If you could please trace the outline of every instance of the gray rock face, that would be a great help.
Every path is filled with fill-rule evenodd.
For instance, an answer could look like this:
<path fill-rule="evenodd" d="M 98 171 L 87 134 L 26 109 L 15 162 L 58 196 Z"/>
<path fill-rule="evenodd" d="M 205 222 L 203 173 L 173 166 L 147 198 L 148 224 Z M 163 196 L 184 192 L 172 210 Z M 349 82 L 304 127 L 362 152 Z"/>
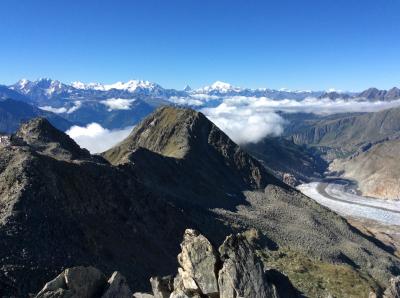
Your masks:
<path fill-rule="evenodd" d="M 153 293 L 155 298 L 168 298 L 173 290 L 173 277 L 171 276 L 168 276 L 164 277 L 152 277 L 150 280 L 151 285 Z"/>
<path fill-rule="evenodd" d="M 78 298 L 132 298 L 132 292 L 129 287 L 124 276 L 122 276 L 118 271 L 114 272 L 108 281 L 108 283 L 103 273 L 94 267 L 84 267 L 80 266 L 66 269 L 54 279 L 46 284 L 40 292 L 34 298 L 67 298 L 71 297 Z"/>
<path fill-rule="evenodd" d="M 115 271 L 112 275 L 108 281 L 109 286 L 105 293 L 100 297 L 104 298 L 131 298 L 132 296 L 132 292 L 124 276 L 123 276 L 117 271 Z"/>
<path fill-rule="evenodd" d="M 66 291 L 67 287 L 65 279 L 65 272 L 60 273 L 57 277 L 45 284 L 45 285 L 41 291 L 35 296 L 35 298 L 54 297 L 68 297 L 73 295 L 72 291 L 67 290 Z"/>
<path fill-rule="evenodd" d="M 218 282 L 220 291 L 220 298 L 247 297 L 261 298 L 268 297 L 278 297 L 274 286 L 267 278 L 264 272 L 263 264 L 256 256 L 253 249 L 243 235 L 230 235 L 221 246 L 219 250 L 223 263 L 222 269 L 219 272 Z"/>
<path fill-rule="evenodd" d="M 392 279 L 391 278 L 389 287 L 386 289 L 383 295 L 383 298 L 400 298 L 400 276 L 398 276 Z"/>
<path fill-rule="evenodd" d="M 154 296 L 150 294 L 146 293 L 136 292 L 138 293 L 134 293 L 133 295 L 133 298 L 154 298 Z"/>
<path fill-rule="evenodd" d="M 65 281 L 68 288 L 69 289 L 74 292 L 76 296 L 83 297 L 93 297 L 99 294 L 104 288 L 106 279 L 102 272 L 97 269 L 93 267 L 74 267 L 65 270 Z"/>
<path fill-rule="evenodd" d="M 247 240 L 245 236 L 241 234 L 228 236 L 221 246 L 218 253 L 207 239 L 197 231 L 189 229 L 185 231 L 183 243 L 181 245 L 182 251 L 178 256 L 178 260 L 182 268 L 179 268 L 171 290 L 171 278 L 167 279 L 168 286 L 159 286 L 165 283 L 166 279 L 152 278 L 151 281 L 153 289 L 154 297 L 171 298 L 213 297 L 224 298 L 249 297 L 253 298 L 284 297 L 297 297 L 297 293 L 289 281 L 285 279 L 284 287 L 290 290 L 280 291 L 285 296 L 279 295 L 278 289 L 280 285 L 275 285 L 265 272 L 262 262 L 257 256 L 253 247 Z M 274 281 L 279 281 L 279 278 L 275 278 Z"/>
<path fill-rule="evenodd" d="M 217 254 L 210 242 L 205 237 L 194 230 L 189 229 L 185 231 L 183 243 L 182 241 L 181 245 L 182 252 L 178 256 L 178 261 L 182 268 L 180 268 L 179 273 L 182 278 L 185 288 L 195 291 L 199 290 L 203 295 L 212 295 L 218 293 L 218 285 L 216 273 L 217 260 Z"/>

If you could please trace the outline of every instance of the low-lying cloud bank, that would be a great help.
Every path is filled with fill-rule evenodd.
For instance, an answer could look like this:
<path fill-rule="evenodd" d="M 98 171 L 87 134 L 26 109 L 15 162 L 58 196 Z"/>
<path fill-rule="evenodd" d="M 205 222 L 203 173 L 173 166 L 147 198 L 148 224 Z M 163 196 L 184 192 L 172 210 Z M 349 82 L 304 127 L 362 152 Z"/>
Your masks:
<path fill-rule="evenodd" d="M 224 98 L 218 106 L 214 107 L 209 107 L 200 109 L 204 114 L 236 142 L 240 144 L 253 142 L 254 143 L 259 141 L 265 137 L 271 135 L 277 136 L 283 132 L 285 121 L 283 117 L 277 113 L 279 111 L 289 113 L 299 113 L 297 112 L 320 114 L 319 115 L 352 112 L 373 112 L 393 107 L 400 106 L 400 100 L 386 102 L 382 101 L 370 102 L 351 99 L 338 99 L 334 100 L 326 98 L 322 99 L 316 98 L 307 98 L 301 101 L 290 99 L 278 100 L 274 100 L 264 97 L 254 97 L 236 96 Z"/>
<path fill-rule="evenodd" d="M 278 111 L 289 113 L 299 112 L 321 114 L 329 114 L 351 112 L 373 112 L 393 107 L 400 106 L 400 100 L 387 102 L 381 101 L 374 102 L 360 101 L 353 99 L 339 99 L 333 100 L 329 99 L 307 98 L 301 101 L 291 99 L 275 100 L 263 97 L 259 98 L 239 96 L 222 98 L 217 101 L 217 106 L 207 107 L 209 101 L 216 101 L 215 96 L 207 98 L 203 96 L 194 98 L 172 98 L 171 102 L 179 105 L 194 106 L 203 113 L 237 143 L 241 144 L 258 142 L 267 136 L 277 136 L 282 134 L 286 120 Z M 128 136 L 133 127 L 129 127 L 119 130 L 109 130 L 96 123 L 91 123 L 84 127 L 72 126 L 67 132 L 80 146 L 86 148 L 92 153 L 102 152 L 110 148 Z M 110 110 L 129 109 L 133 101 L 124 99 L 110 99 L 103 102 Z"/>
<path fill-rule="evenodd" d="M 66 108 L 68 107 L 63 107 L 57 108 L 50 106 L 46 106 L 38 107 L 42 110 L 47 111 L 54 113 L 59 114 L 65 113 L 70 114 L 74 112 L 79 109 L 82 105 L 82 102 L 80 101 L 75 101 L 72 107 Z"/>
<path fill-rule="evenodd" d="M 109 98 L 109 99 L 101 101 L 100 103 L 101 103 L 107 107 L 108 107 L 108 111 L 119 110 L 129 110 L 131 106 L 131 104 L 136 100 L 134 99 L 113 98 Z"/>
<path fill-rule="evenodd" d="M 119 130 L 111 130 L 104 128 L 98 123 L 91 123 L 84 127 L 78 126 L 72 126 L 66 133 L 81 147 L 88 149 L 92 153 L 99 153 L 103 152 L 112 147 L 127 137 L 134 127 L 129 127 Z"/>
<path fill-rule="evenodd" d="M 229 136 L 233 140 L 238 144 L 253 142 L 257 142 L 268 135 L 280 135 L 283 131 L 284 119 L 276 113 L 271 111 L 268 112 L 258 111 L 249 107 L 242 107 L 230 106 L 224 103 L 214 108 L 206 108 L 201 110 L 205 115 Z"/>

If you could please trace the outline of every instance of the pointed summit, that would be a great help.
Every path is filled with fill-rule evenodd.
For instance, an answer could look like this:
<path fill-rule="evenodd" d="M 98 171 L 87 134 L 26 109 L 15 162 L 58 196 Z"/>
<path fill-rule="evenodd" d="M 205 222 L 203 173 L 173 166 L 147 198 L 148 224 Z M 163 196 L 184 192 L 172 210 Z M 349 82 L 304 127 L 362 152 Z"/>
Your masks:
<path fill-rule="evenodd" d="M 90 158 L 89 152 L 85 149 L 81 149 L 69 136 L 52 126 L 48 120 L 44 118 L 35 118 L 23 124 L 22 125 L 15 135 L 16 138 L 25 142 L 39 152 L 53 157 L 59 159 L 86 159 Z"/>
<path fill-rule="evenodd" d="M 190 171 L 192 176 L 197 172 L 200 177 L 204 177 L 209 185 L 213 185 L 216 181 L 223 182 L 225 187 L 251 189 L 263 188 L 270 183 L 279 183 L 276 178 L 268 174 L 260 163 L 246 153 L 215 125 L 201 113 L 193 110 L 166 106 L 160 108 L 141 122 L 123 142 L 103 154 L 105 158 L 114 164 L 133 163 L 141 163 L 145 158 L 144 156 L 138 157 L 143 148 L 158 155 L 175 159 L 182 167 L 179 171 Z M 221 185 L 216 187 L 222 189 Z"/>
<path fill-rule="evenodd" d="M 184 89 L 182 90 L 188 92 L 189 92 L 193 89 L 188 85 L 186 85 Z"/>

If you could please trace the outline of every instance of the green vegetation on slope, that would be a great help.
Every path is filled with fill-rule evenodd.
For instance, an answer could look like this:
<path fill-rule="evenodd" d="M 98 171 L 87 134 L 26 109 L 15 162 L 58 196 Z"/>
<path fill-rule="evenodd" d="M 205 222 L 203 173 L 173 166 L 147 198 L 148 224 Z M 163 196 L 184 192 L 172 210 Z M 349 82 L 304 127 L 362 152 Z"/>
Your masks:
<path fill-rule="evenodd" d="M 286 274 L 295 287 L 301 291 L 308 297 L 344 297 L 368 297 L 370 292 L 379 290 L 379 287 L 370 276 L 345 264 L 335 264 L 324 262 L 320 260 L 313 259 L 303 253 L 286 248 L 281 248 L 277 251 L 262 251 L 260 254 L 268 268 L 275 269 Z"/>

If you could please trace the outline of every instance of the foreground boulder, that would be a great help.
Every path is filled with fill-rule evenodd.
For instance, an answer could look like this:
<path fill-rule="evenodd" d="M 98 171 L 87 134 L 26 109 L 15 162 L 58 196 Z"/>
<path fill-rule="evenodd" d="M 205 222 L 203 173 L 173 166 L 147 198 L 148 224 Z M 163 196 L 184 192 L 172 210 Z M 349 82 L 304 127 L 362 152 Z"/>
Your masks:
<path fill-rule="evenodd" d="M 218 282 L 221 298 L 242 297 L 252 297 L 256 298 L 273 297 L 277 297 L 276 288 L 268 279 L 265 274 L 262 262 L 259 260 L 251 246 L 244 236 L 240 234 L 228 236 L 219 249 L 223 264 L 222 268 L 219 272 Z"/>
<path fill-rule="evenodd" d="M 124 277 L 119 272 L 114 272 L 110 279 L 107 281 L 103 273 L 94 267 L 87 267 L 77 266 L 79 267 L 68 268 L 51 281 L 47 283 L 39 293 L 34 298 L 92 298 L 98 297 L 105 298 L 132 298 L 132 293 L 128 286 Z"/>
<path fill-rule="evenodd" d="M 217 253 L 207 238 L 200 234 L 194 230 L 189 229 L 185 231 L 183 242 L 181 244 L 182 251 L 178 256 L 178 262 L 183 267 L 178 269 L 179 274 L 186 289 L 200 292 L 205 295 L 210 295 L 210 296 L 218 294 L 217 266 L 218 258 Z"/>

